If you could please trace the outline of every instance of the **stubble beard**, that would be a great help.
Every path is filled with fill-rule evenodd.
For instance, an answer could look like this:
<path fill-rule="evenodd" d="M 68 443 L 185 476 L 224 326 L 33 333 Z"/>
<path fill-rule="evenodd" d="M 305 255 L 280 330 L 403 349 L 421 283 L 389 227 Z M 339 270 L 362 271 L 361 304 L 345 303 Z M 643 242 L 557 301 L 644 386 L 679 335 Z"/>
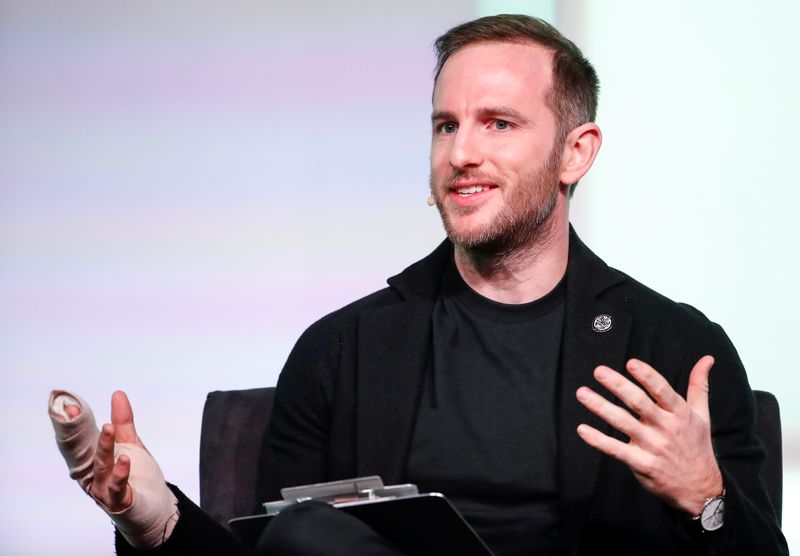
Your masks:
<path fill-rule="evenodd" d="M 524 250 L 535 252 L 546 247 L 550 237 L 552 216 L 556 205 L 560 187 L 558 172 L 560 164 L 560 150 L 554 148 L 544 164 L 522 176 L 519 182 L 509 191 L 502 209 L 491 221 L 476 229 L 465 231 L 456 229 L 445 207 L 446 198 L 454 182 L 459 179 L 478 177 L 468 170 L 456 172 L 441 184 L 434 184 L 431 176 L 431 189 L 446 232 L 452 243 L 459 249 L 477 266 L 488 270 L 499 267 Z M 481 174 L 480 178 L 488 178 L 502 189 L 508 190 L 507 184 L 494 178 Z M 481 207 L 458 207 L 453 210 L 461 214 L 467 214 Z"/>

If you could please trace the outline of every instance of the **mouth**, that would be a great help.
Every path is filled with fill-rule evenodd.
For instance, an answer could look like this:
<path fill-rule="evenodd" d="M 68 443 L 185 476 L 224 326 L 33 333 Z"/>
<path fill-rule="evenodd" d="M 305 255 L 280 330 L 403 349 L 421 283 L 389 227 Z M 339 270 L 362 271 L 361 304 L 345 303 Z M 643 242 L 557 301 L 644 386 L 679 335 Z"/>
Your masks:
<path fill-rule="evenodd" d="M 462 197 L 466 197 L 480 193 L 497 187 L 492 185 L 486 184 L 475 184 L 473 185 L 468 185 L 456 186 L 450 189 L 452 190 L 450 191 Z"/>
<path fill-rule="evenodd" d="M 467 206 L 478 202 L 490 195 L 492 191 L 498 188 L 496 184 L 484 182 L 460 182 L 456 182 L 449 187 L 449 196 L 457 206 Z"/>

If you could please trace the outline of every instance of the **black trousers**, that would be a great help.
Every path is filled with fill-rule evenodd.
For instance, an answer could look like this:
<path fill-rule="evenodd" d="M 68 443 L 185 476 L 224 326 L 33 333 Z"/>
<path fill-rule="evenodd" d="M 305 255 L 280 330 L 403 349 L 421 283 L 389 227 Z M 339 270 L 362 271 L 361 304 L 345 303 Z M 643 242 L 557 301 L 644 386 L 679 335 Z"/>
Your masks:
<path fill-rule="evenodd" d="M 261 536 L 256 548 L 256 556 L 409 556 L 388 540 L 377 534 L 374 530 L 359 519 L 334 508 L 325 503 L 313 501 L 292 505 L 271 519 Z"/>

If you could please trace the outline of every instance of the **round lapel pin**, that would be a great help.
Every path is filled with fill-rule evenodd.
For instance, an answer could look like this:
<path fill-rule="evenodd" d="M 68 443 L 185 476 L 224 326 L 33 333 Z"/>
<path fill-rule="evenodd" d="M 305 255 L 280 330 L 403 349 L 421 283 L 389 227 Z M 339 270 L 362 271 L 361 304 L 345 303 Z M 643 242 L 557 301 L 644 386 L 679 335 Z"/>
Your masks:
<path fill-rule="evenodd" d="M 599 333 L 603 333 L 608 331 L 612 329 L 613 324 L 613 320 L 611 316 L 606 314 L 600 314 L 595 317 L 592 323 L 592 328 L 595 332 Z"/>

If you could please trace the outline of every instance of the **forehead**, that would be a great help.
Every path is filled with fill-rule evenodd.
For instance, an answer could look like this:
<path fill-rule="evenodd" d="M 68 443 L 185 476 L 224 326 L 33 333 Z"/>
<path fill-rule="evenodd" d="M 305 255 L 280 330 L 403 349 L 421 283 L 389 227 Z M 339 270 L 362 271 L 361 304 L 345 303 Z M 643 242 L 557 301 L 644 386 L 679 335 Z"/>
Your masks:
<path fill-rule="evenodd" d="M 433 99 L 435 108 L 450 108 L 441 105 L 446 104 L 481 101 L 488 103 L 503 101 L 507 102 L 517 97 L 521 101 L 525 99 L 529 102 L 544 103 L 545 96 L 550 89 L 552 81 L 552 51 L 533 42 L 489 42 L 470 45 L 457 51 L 445 62 L 435 86 Z"/>

